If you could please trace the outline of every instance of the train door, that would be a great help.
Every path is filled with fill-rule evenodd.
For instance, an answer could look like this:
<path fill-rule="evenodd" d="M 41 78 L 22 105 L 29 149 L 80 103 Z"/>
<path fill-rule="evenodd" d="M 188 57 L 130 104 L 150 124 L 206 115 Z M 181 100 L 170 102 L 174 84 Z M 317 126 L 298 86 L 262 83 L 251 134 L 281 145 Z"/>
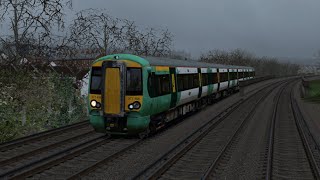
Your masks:
<path fill-rule="evenodd" d="M 171 99 L 170 108 L 172 108 L 176 106 L 177 102 L 177 93 L 176 78 L 176 68 L 169 68 L 170 74 L 171 83 L 172 87 Z"/>
<path fill-rule="evenodd" d="M 124 78 L 126 77 L 125 64 L 121 62 L 111 61 L 105 61 L 102 66 L 103 70 L 103 80 L 104 78 L 102 97 L 102 108 L 104 112 L 104 115 L 119 116 L 123 116 L 124 114 L 124 108 L 125 86 L 125 80 Z"/>
<path fill-rule="evenodd" d="M 229 90 L 230 86 L 230 69 L 227 69 L 228 79 L 228 86 L 227 86 Z"/>
<path fill-rule="evenodd" d="M 217 68 L 217 85 L 218 83 L 217 92 L 221 91 L 220 90 L 220 77 L 219 68 Z"/>
<path fill-rule="evenodd" d="M 199 88 L 198 98 L 201 98 L 202 90 L 202 77 L 201 68 L 198 68 L 198 74 Z"/>

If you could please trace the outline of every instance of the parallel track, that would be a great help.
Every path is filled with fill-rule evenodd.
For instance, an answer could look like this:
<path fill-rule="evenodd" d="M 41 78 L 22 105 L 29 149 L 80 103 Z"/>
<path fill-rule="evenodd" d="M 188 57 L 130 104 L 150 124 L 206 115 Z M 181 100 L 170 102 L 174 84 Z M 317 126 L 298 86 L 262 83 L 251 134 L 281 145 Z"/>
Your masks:
<path fill-rule="evenodd" d="M 133 179 L 156 179 L 161 177 L 168 178 L 172 178 L 176 177 L 180 174 L 182 178 L 191 178 L 188 176 L 186 177 L 182 174 L 192 174 L 192 178 L 200 178 L 199 177 L 199 173 L 207 172 L 203 168 L 197 169 L 192 169 L 193 168 L 197 168 L 197 166 L 205 166 L 203 160 L 208 162 L 208 156 L 217 153 L 217 145 L 222 142 L 213 142 L 213 144 L 207 144 L 211 141 L 217 136 L 221 137 L 226 136 L 233 132 L 237 132 L 243 126 L 243 122 L 251 116 L 254 111 L 255 107 L 259 104 L 266 95 L 264 95 L 263 90 L 255 93 L 250 97 L 244 101 L 240 101 L 233 106 L 229 107 L 227 111 L 221 113 L 210 121 L 181 141 L 146 168 L 135 175 Z M 258 95 L 263 95 L 263 97 L 258 99 L 256 103 L 252 108 L 245 116 L 244 120 L 241 123 L 237 122 L 229 123 L 229 126 L 233 124 L 238 125 L 238 130 L 234 131 L 234 127 L 224 128 L 220 128 L 218 132 L 212 133 L 211 131 L 219 126 L 220 123 L 224 123 L 225 119 L 229 116 L 240 107 L 256 96 L 259 97 Z M 197 155 L 192 156 L 192 155 L 185 159 L 180 168 L 170 168 L 180 160 L 181 160 L 183 156 L 194 148 L 200 141 L 204 141 L 207 148 L 198 148 L 198 152 L 196 149 Z M 268 89 L 267 94 L 272 91 L 272 86 L 270 89 L 270 85 L 266 88 Z M 217 133 L 222 133 L 224 131 L 224 135 L 217 135 Z M 210 166 L 210 162 L 206 164 Z"/>
<path fill-rule="evenodd" d="M 18 154 L 12 153 L 14 156 L 10 155 L 0 160 L 1 167 L 0 172 L 0 178 L 9 178 L 18 179 L 30 177 L 46 177 L 41 174 L 52 174 L 53 179 L 54 178 L 68 177 L 68 179 L 76 179 L 93 171 L 105 163 L 111 161 L 117 157 L 122 155 L 129 151 L 141 143 L 141 140 L 135 140 L 111 139 L 94 133 L 91 129 L 87 129 L 89 126 L 88 121 L 84 121 L 76 124 L 67 126 L 37 134 L 6 143 L 0 145 L 0 153 L 5 153 L 9 154 L 15 151 L 19 152 Z M 231 106 L 225 111 L 219 114 L 215 119 L 220 118 L 221 120 L 233 112 L 242 104 L 247 101 L 241 100 Z M 79 162 L 79 166 L 68 172 L 63 172 L 65 166 L 69 166 L 75 162 Z M 199 132 L 206 131 L 205 126 L 212 125 L 212 127 L 216 126 L 220 123 L 211 121 L 200 128 Z M 29 147 L 29 151 L 20 151 L 25 147 Z M 70 136 L 69 132 L 77 132 Z M 69 134 L 69 136 L 64 136 L 61 134 Z M 271 82 L 264 87 L 270 86 Z M 254 95 L 260 92 L 258 90 Z M 106 147 L 112 146 L 112 149 Z M 253 95 L 248 98 L 249 100 Z M 60 136 L 62 138 L 56 138 Z M 71 160 L 73 163 L 69 163 Z"/>
<path fill-rule="evenodd" d="M 288 88 L 280 93 L 284 96 L 279 96 L 273 117 L 272 124 L 270 131 L 269 147 L 267 165 L 266 179 L 280 178 L 299 179 L 303 178 L 310 179 L 320 179 L 319 169 L 320 159 L 319 144 L 318 146 L 313 136 L 310 132 L 306 122 L 294 98 L 293 93 L 294 88 Z M 280 98 L 290 102 L 289 104 L 280 104 Z M 279 112 L 284 109 L 288 114 Z"/>
<path fill-rule="evenodd" d="M 93 132 L 89 132 L 87 133 L 78 135 L 69 139 L 52 144 L 48 146 L 42 147 L 33 151 L 27 152 L 13 157 L 0 162 L 2 164 L 0 178 L 13 176 L 19 173 L 35 167 L 53 159 L 66 155 L 70 152 L 96 141 L 105 137 L 102 135 L 96 134 Z"/>
<path fill-rule="evenodd" d="M 87 119 L 86 121 L 82 121 L 77 123 L 50 130 L 35 134 L 21 138 L 15 140 L 0 144 L 0 152 L 1 152 L 16 148 L 26 144 L 31 143 L 47 138 L 58 135 L 63 132 L 66 132 L 75 129 L 79 129 L 89 125 L 89 123 Z"/>
<path fill-rule="evenodd" d="M 132 146 L 139 143 L 141 141 L 139 140 L 112 139 L 105 136 L 101 136 L 89 141 L 88 141 L 66 150 L 59 152 L 59 154 L 49 157 L 42 162 L 44 163 L 39 163 L 35 166 L 31 166 L 28 170 L 24 171 L 20 171 L 9 178 L 16 179 L 20 179 L 30 177 L 42 177 L 42 174 L 48 172 L 52 174 L 52 178 L 63 178 L 77 176 L 77 174 L 81 174 L 89 168 L 93 167 L 101 161 L 101 157 L 105 157 L 104 159 L 110 160 L 116 157 L 118 153 L 122 153 L 127 150 Z M 72 167 L 72 171 L 66 171 L 66 167 Z M 74 166 L 75 163 L 78 166 Z M 111 148 L 107 148 L 110 146 Z"/>
<path fill-rule="evenodd" d="M 320 180 L 320 146 L 316 141 L 314 135 L 311 133 L 306 121 L 298 105 L 296 100 L 294 99 L 293 90 L 292 90 L 290 94 L 291 100 L 291 106 L 294 113 L 295 120 L 299 130 L 300 135 L 303 140 L 303 141 L 307 155 L 309 159 L 314 175 L 316 179 Z"/>
<path fill-rule="evenodd" d="M 36 134 L 19 139 L 12 142 L 5 143 L 1 145 L 0 160 L 1 167 L 0 170 L 0 178 L 7 177 L 41 163 L 53 157 L 58 156 L 73 148 L 77 147 L 78 143 L 79 144 L 87 143 L 102 135 L 97 134 L 93 130 L 89 125 L 87 121 L 83 121 L 78 123 Z"/>

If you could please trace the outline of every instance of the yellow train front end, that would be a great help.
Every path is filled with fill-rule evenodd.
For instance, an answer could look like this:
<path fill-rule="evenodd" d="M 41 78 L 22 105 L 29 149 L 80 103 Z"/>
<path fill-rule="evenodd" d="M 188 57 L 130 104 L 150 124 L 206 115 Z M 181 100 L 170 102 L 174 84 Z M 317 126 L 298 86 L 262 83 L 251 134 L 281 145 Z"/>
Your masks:
<path fill-rule="evenodd" d="M 116 134 L 135 134 L 143 130 L 149 121 L 142 117 L 140 113 L 143 103 L 143 79 L 142 66 L 140 63 L 125 56 L 107 56 L 102 59 L 95 61 L 92 65 L 89 84 L 89 115 L 91 124 L 97 132 Z M 143 121 L 142 125 L 136 122 L 140 122 Z"/>

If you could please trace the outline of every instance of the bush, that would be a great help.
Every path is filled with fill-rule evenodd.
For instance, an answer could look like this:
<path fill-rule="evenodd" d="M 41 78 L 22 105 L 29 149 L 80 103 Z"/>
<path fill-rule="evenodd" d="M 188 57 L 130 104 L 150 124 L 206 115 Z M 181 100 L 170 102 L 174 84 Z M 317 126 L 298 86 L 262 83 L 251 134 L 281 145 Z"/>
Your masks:
<path fill-rule="evenodd" d="M 0 90 L 1 94 L 0 99 L 0 142 L 4 142 L 12 139 L 42 131 L 70 124 L 82 120 L 86 117 L 86 106 L 83 99 L 77 89 L 73 88 L 73 78 L 56 74 L 51 72 L 35 72 L 26 70 L 16 71 L 2 69 L 0 72 Z"/>

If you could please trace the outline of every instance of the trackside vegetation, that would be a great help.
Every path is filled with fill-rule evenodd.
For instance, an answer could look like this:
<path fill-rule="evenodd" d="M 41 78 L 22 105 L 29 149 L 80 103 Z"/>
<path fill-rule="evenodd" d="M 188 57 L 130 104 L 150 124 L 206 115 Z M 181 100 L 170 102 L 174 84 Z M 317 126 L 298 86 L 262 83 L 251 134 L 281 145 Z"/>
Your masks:
<path fill-rule="evenodd" d="M 13 70 L 0 69 L 0 143 L 18 138 L 23 136 L 50 129 L 74 123 L 86 118 L 85 98 L 81 97 L 79 90 L 73 86 L 73 78 L 56 74 L 52 72 L 36 72 L 27 70 L 11 71 Z"/>
<path fill-rule="evenodd" d="M 320 80 L 314 80 L 316 81 L 311 81 L 309 82 L 307 87 L 306 89 L 306 93 L 305 100 L 313 102 L 320 103 Z"/>

